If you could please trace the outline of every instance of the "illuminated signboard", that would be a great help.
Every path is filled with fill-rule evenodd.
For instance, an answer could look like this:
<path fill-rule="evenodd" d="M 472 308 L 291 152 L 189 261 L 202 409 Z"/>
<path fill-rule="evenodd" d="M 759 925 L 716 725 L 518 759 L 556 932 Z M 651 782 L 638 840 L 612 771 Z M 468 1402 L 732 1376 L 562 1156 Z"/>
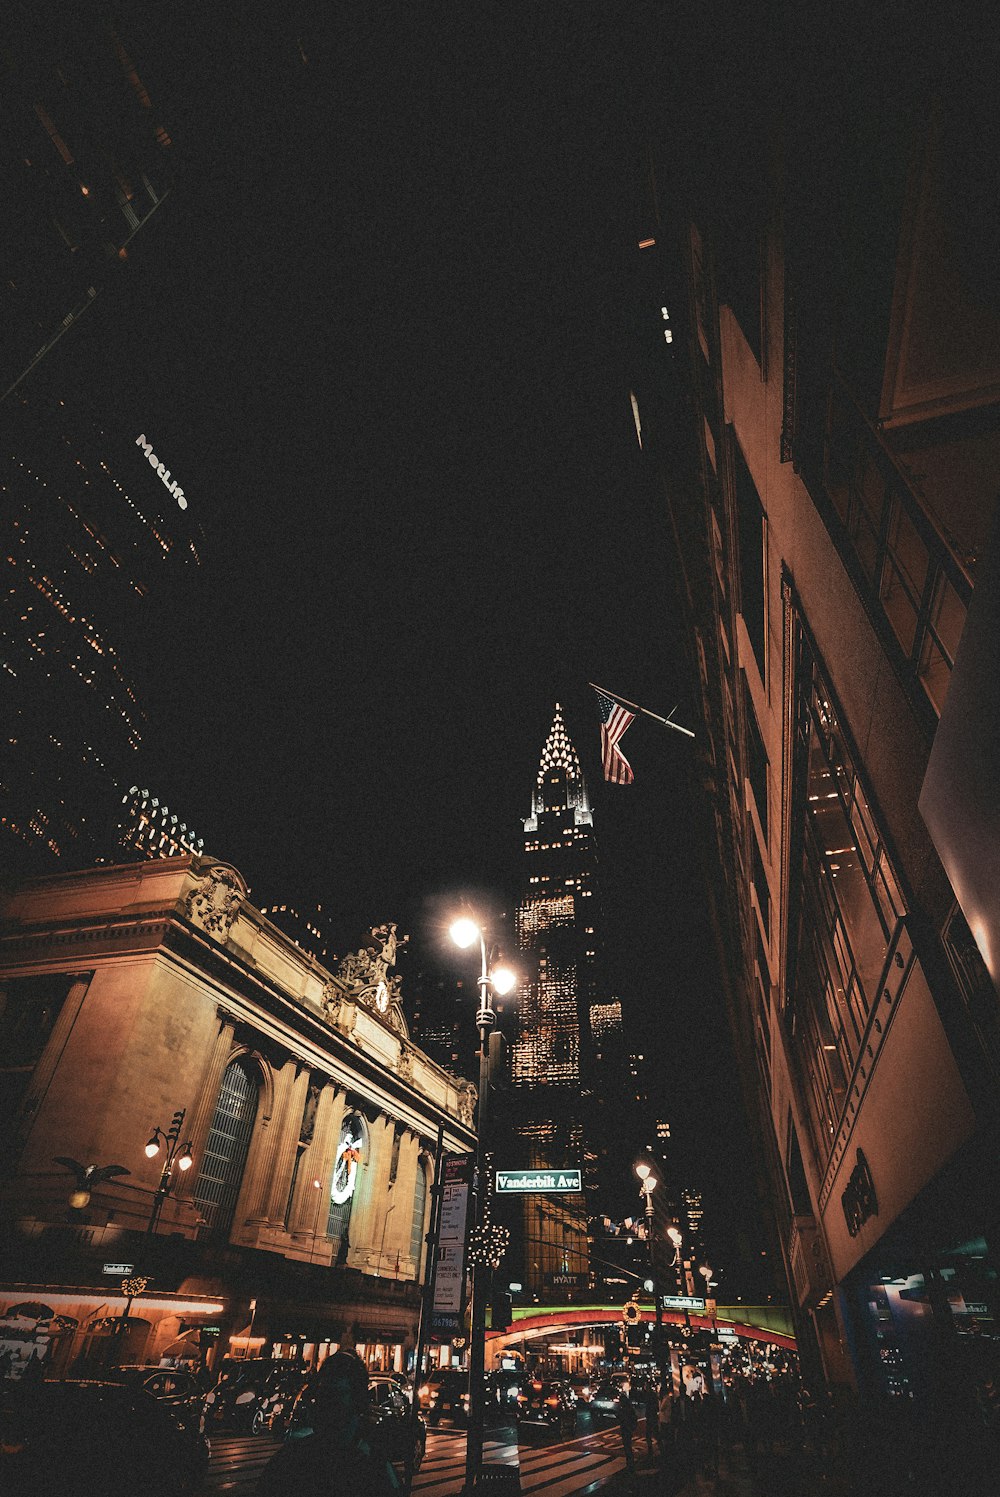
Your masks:
<path fill-rule="evenodd" d="M 181 509 L 186 509 L 188 502 L 181 487 L 176 480 L 171 480 L 171 474 L 153 452 L 151 443 L 147 442 L 144 434 L 140 434 L 136 440 L 136 445 L 142 448 L 143 453 L 172 496 L 176 498 L 178 505 Z"/>
<path fill-rule="evenodd" d="M 581 1171 L 577 1169 L 553 1170 L 527 1169 L 514 1171 L 496 1171 L 496 1194 L 556 1193 L 582 1193 Z"/>

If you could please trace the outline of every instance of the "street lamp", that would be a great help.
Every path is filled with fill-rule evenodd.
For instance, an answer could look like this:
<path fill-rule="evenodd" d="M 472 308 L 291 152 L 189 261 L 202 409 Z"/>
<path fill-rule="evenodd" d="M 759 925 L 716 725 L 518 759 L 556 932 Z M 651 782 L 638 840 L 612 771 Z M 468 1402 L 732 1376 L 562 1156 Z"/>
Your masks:
<path fill-rule="evenodd" d="M 653 1194 L 658 1182 L 649 1164 L 643 1160 L 635 1165 L 635 1172 L 640 1181 L 640 1193 L 644 1201 L 647 1243 L 654 1300 L 655 1326 L 655 1353 L 658 1378 L 658 1385 L 662 1387 L 666 1378 L 663 1345 L 662 1299 L 658 1281 L 654 1245 L 653 1221 L 654 1215 Z"/>
<path fill-rule="evenodd" d="M 192 1145 L 189 1139 L 179 1151 L 180 1132 L 186 1113 L 186 1108 L 174 1112 L 169 1129 L 165 1133 L 156 1126 L 145 1146 L 146 1156 L 151 1159 L 157 1156 L 162 1148 L 167 1148 L 159 1182 L 154 1195 L 152 1208 L 145 1235 L 150 1236 L 155 1233 L 164 1203 L 172 1188 L 172 1170 L 175 1163 L 180 1171 L 186 1171 L 193 1164 Z"/>
<path fill-rule="evenodd" d="M 493 993 L 502 996 L 512 991 L 516 983 L 516 973 L 499 962 L 499 949 L 493 945 L 488 951 L 483 927 L 468 915 L 454 921 L 450 928 L 451 939 L 464 950 L 479 942 L 482 970 L 478 979 L 479 999 L 476 1020 L 480 1038 L 476 1160 L 476 1241 L 478 1250 L 472 1261 L 472 1306 L 470 1340 L 470 1380 L 465 1492 L 472 1493 L 478 1484 L 482 1468 L 485 1415 L 485 1336 L 486 1308 L 492 1273 L 491 1263 L 493 1250 L 484 1241 L 489 1221 L 487 1205 L 488 1183 L 485 1177 L 489 1090 L 489 1037 L 495 1023 Z"/>

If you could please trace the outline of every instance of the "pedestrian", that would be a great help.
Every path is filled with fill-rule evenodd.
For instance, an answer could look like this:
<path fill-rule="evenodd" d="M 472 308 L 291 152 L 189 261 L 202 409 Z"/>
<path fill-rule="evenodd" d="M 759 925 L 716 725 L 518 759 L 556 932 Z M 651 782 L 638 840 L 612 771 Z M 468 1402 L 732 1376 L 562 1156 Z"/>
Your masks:
<path fill-rule="evenodd" d="M 11 1374 L 13 1363 L 13 1358 L 10 1349 L 6 1347 L 0 1353 L 0 1381 L 6 1380 Z"/>
<path fill-rule="evenodd" d="M 627 1471 L 634 1474 L 635 1466 L 632 1443 L 638 1422 L 638 1417 L 627 1390 L 623 1386 L 616 1404 L 616 1415 L 623 1446 Z"/>
<path fill-rule="evenodd" d="M 648 1458 L 652 1460 L 654 1442 L 657 1438 L 658 1428 L 658 1412 L 659 1404 L 655 1384 L 650 1381 L 645 1384 L 643 1399 L 645 1434 Z"/>
<path fill-rule="evenodd" d="M 390 1497 L 399 1489 L 394 1471 L 380 1452 L 366 1421 L 369 1408 L 368 1374 L 365 1365 L 355 1354 L 341 1350 L 328 1357 L 307 1385 L 309 1427 L 289 1437 L 264 1470 L 256 1489 L 257 1497 L 300 1497 L 306 1492 L 325 1497 Z"/>
<path fill-rule="evenodd" d="M 673 1427 L 673 1398 L 672 1393 L 668 1385 L 664 1384 L 661 1389 L 657 1413 L 658 1439 L 661 1460 L 666 1461 L 672 1444 L 674 1432 Z"/>

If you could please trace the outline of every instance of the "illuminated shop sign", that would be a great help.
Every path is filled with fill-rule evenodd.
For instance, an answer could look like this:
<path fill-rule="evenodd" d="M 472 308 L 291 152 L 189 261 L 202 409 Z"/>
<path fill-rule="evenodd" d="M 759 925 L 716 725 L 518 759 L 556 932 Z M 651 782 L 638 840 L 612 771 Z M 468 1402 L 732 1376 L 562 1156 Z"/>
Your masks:
<path fill-rule="evenodd" d="M 330 1192 L 331 1202 L 336 1205 L 343 1205 L 354 1193 L 357 1177 L 357 1167 L 361 1156 L 362 1136 L 354 1137 L 349 1124 L 342 1135 L 336 1154 Z"/>
<path fill-rule="evenodd" d="M 145 456 L 172 496 L 176 498 L 178 505 L 181 509 L 187 509 L 187 500 L 182 489 L 176 480 L 171 480 L 171 474 L 153 452 L 151 444 L 147 442 L 144 434 L 140 434 L 136 440 L 136 445 L 141 447 Z"/>

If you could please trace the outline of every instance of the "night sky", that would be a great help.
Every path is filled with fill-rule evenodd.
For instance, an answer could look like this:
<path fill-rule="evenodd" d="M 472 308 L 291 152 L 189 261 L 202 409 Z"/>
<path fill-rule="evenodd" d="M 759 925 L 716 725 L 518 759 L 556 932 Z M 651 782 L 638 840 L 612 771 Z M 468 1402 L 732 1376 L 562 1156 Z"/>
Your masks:
<path fill-rule="evenodd" d="M 583 761 L 598 829 L 612 988 L 623 998 L 637 1048 L 655 1055 L 685 1183 L 706 1186 L 707 1226 L 733 1282 L 742 1232 L 749 1258 L 762 1246 L 717 973 L 709 957 L 690 741 L 640 719 L 623 743 L 637 777 L 631 789 L 601 784 L 597 706 L 588 679 L 691 723 L 693 705 L 669 582 L 666 515 L 636 442 L 628 396 L 634 368 L 639 184 L 651 71 L 649 38 L 598 8 L 551 4 L 449 11 L 447 26 L 431 26 L 423 9 L 360 7 L 320 26 L 284 7 L 272 21 L 241 18 L 239 31 L 184 7 L 134 59 L 176 145 L 178 185 L 131 249 L 128 269 L 32 377 L 48 388 L 71 386 L 121 441 L 120 465 L 127 470 L 141 430 L 180 481 L 206 536 L 204 568 L 162 635 L 142 780 L 247 878 L 255 900 L 319 900 L 331 914 L 337 951 L 358 945 L 369 924 L 395 918 L 424 943 L 453 897 L 472 889 L 493 909 L 510 911 L 518 884 L 521 826 L 556 699 Z"/>

